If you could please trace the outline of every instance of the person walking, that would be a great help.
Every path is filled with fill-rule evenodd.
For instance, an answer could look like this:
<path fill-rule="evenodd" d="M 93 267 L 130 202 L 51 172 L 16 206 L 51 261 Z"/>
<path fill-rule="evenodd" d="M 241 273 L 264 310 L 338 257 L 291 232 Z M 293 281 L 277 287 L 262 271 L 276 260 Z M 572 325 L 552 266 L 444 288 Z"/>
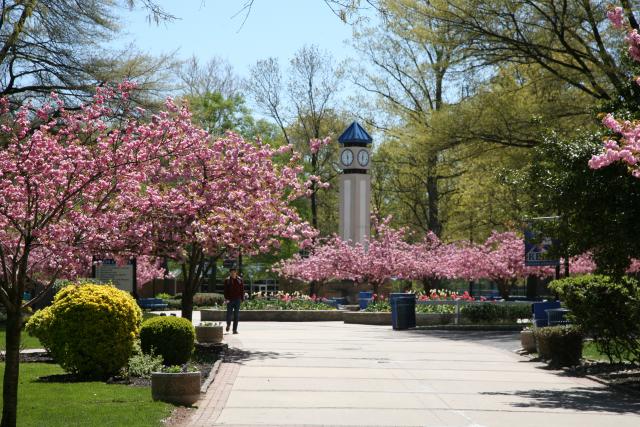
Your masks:
<path fill-rule="evenodd" d="M 225 303 L 227 304 L 226 323 L 226 331 L 228 332 L 230 328 L 232 317 L 233 319 L 233 334 L 238 334 L 238 326 L 240 305 L 244 298 L 244 284 L 242 278 L 238 276 L 237 268 L 231 268 L 229 277 L 224 280 L 224 293 Z"/>

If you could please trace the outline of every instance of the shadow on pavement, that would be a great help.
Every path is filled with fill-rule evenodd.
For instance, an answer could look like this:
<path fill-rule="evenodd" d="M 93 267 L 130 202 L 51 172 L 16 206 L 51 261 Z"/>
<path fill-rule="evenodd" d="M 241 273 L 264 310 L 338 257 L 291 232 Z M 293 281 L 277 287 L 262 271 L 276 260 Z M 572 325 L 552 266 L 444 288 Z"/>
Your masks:
<path fill-rule="evenodd" d="M 237 348 L 229 348 L 225 353 L 224 357 L 224 361 L 226 362 L 243 364 L 245 362 L 253 360 L 261 360 L 282 358 L 287 356 L 286 354 L 275 352 L 253 351 L 244 350 Z"/>
<path fill-rule="evenodd" d="M 477 343 L 506 350 L 511 351 L 520 347 L 520 337 L 519 332 L 509 331 L 466 331 L 444 330 L 418 330 L 409 330 L 410 333 L 417 335 L 426 336 L 457 341 L 464 341 Z"/>
<path fill-rule="evenodd" d="M 580 411 L 593 411 L 615 413 L 640 414 L 640 401 L 630 396 L 626 396 L 611 390 L 604 388 L 577 387 L 572 389 L 558 390 L 529 390 L 509 392 L 485 392 L 480 394 L 490 395 L 518 396 L 527 399 L 527 402 L 518 402 L 512 403 L 513 407 L 528 408 L 561 409 L 570 409 Z"/>

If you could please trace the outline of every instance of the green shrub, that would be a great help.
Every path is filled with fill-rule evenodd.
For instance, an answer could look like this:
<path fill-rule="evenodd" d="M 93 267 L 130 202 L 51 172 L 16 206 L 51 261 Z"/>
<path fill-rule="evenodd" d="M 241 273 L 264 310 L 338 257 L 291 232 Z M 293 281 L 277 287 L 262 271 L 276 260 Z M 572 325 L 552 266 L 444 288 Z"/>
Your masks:
<path fill-rule="evenodd" d="M 518 304 L 509 304 L 494 302 L 481 303 L 465 305 L 461 308 L 461 316 L 473 323 L 515 323 L 520 319 L 527 319 L 531 318 L 531 305 L 526 303 Z"/>
<path fill-rule="evenodd" d="M 133 349 L 134 341 L 138 334 L 142 317 L 141 311 L 133 298 L 126 292 L 109 285 L 82 284 L 65 286 L 56 295 L 52 305 L 34 314 L 27 324 L 27 331 L 38 338 L 51 353 L 54 359 L 67 371 L 86 377 L 101 378 L 116 374 L 126 365 Z"/>
<path fill-rule="evenodd" d="M 159 316 L 147 320 L 143 322 L 140 334 L 141 346 L 144 353 L 149 354 L 152 352 L 161 356 L 165 365 L 180 365 L 186 363 L 190 358 L 194 350 L 195 332 L 194 327 L 188 319 L 170 316 Z"/>
<path fill-rule="evenodd" d="M 170 294 L 166 293 L 159 293 L 155 295 L 155 298 L 157 298 L 165 300 L 171 299 L 173 298 Z"/>
<path fill-rule="evenodd" d="M 588 275 L 577 277 L 572 277 L 554 281 L 550 284 L 549 288 L 558 294 L 567 308 L 571 310 L 569 317 L 587 334 L 592 336 L 599 351 L 607 356 L 611 362 L 625 360 L 640 361 L 640 286 L 636 280 L 627 277 L 617 280 L 607 276 L 599 275 Z"/>
<path fill-rule="evenodd" d="M 534 328 L 534 334 L 536 338 L 537 347 L 539 356 L 543 359 L 548 360 L 550 365 L 556 367 L 573 366 L 579 364 L 582 354 L 582 349 L 583 333 L 578 327 L 572 326 L 551 326 L 551 327 Z"/>
<path fill-rule="evenodd" d="M 163 300 L 167 303 L 167 307 L 170 309 L 172 309 L 177 310 L 182 308 L 182 304 L 181 300 L 173 299 L 169 299 L 167 300 Z"/>
<path fill-rule="evenodd" d="M 213 306 L 225 303 L 224 302 L 224 297 L 222 294 L 214 293 L 197 293 L 194 295 L 193 302 L 194 306 Z"/>
<path fill-rule="evenodd" d="M 29 319 L 25 326 L 25 331 L 31 336 L 37 337 L 42 345 L 47 351 L 51 352 L 51 343 L 49 339 L 50 338 L 48 333 L 51 327 L 53 316 L 49 307 L 36 311 Z"/>
<path fill-rule="evenodd" d="M 389 312 L 391 311 L 391 307 L 389 302 L 387 301 L 376 301 L 374 302 L 370 302 L 364 311 L 369 312 Z"/>
<path fill-rule="evenodd" d="M 163 366 L 163 360 L 161 356 L 157 356 L 152 353 L 148 354 L 143 353 L 138 342 L 136 344 L 134 353 L 130 358 L 128 364 L 127 372 L 130 377 L 150 378 L 152 372 L 158 372 L 162 370 Z"/>
<path fill-rule="evenodd" d="M 531 303 L 518 303 L 516 304 L 505 304 L 506 311 L 505 316 L 506 320 L 510 322 L 515 323 L 519 320 L 524 319 L 530 320 L 532 317 L 532 310 Z"/>
<path fill-rule="evenodd" d="M 461 309 L 461 316 L 473 323 L 494 323 L 498 321 L 503 313 L 503 311 L 497 303 L 481 303 L 477 304 L 464 305 Z"/>
<path fill-rule="evenodd" d="M 452 314 L 456 311 L 455 305 L 449 304 L 421 304 L 417 303 L 416 306 L 416 313 L 423 313 Z"/>

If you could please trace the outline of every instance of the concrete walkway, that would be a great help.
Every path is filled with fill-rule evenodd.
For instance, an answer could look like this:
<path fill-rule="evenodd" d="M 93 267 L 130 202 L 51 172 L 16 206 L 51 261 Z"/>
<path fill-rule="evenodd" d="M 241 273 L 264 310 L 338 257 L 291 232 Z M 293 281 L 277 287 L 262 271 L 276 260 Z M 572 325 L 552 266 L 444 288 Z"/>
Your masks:
<path fill-rule="evenodd" d="M 563 372 L 544 369 L 542 364 L 528 361 L 508 350 L 518 348 L 513 335 L 493 337 L 475 332 L 455 333 L 412 331 L 392 331 L 390 327 L 342 324 L 338 322 L 314 323 L 246 323 L 241 323 L 240 336 L 225 335 L 225 339 L 233 349 L 227 362 L 223 363 L 214 383 L 191 419 L 190 426 L 261 426 L 320 425 L 343 426 L 565 427 L 640 426 L 640 400 L 617 394 L 590 380 L 568 377 Z"/>

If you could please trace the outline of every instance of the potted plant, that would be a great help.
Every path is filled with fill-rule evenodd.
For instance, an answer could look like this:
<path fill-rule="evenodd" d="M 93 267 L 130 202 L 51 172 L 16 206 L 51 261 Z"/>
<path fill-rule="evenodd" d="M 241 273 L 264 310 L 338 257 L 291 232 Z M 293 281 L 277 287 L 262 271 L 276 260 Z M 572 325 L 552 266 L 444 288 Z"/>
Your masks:
<path fill-rule="evenodd" d="M 577 327 L 569 325 L 562 325 L 560 326 L 553 326 L 536 328 L 535 335 L 538 353 L 541 359 L 548 360 L 551 367 L 558 367 L 573 366 L 579 364 L 582 354 L 583 332 Z"/>
<path fill-rule="evenodd" d="M 521 345 L 524 351 L 528 353 L 532 353 L 536 352 L 536 344 L 535 335 L 533 329 L 527 327 L 520 332 Z"/>
<path fill-rule="evenodd" d="M 158 400 L 178 405 L 190 406 L 197 402 L 200 398 L 201 376 L 201 372 L 193 367 L 188 367 L 186 364 L 182 366 L 177 365 L 168 367 L 159 372 L 153 372 L 151 376 L 151 388 L 153 400 Z"/>
<path fill-rule="evenodd" d="M 223 326 L 218 322 L 214 322 L 206 321 L 201 323 L 195 327 L 196 338 L 199 343 L 218 343 L 222 342 L 223 338 Z"/>

